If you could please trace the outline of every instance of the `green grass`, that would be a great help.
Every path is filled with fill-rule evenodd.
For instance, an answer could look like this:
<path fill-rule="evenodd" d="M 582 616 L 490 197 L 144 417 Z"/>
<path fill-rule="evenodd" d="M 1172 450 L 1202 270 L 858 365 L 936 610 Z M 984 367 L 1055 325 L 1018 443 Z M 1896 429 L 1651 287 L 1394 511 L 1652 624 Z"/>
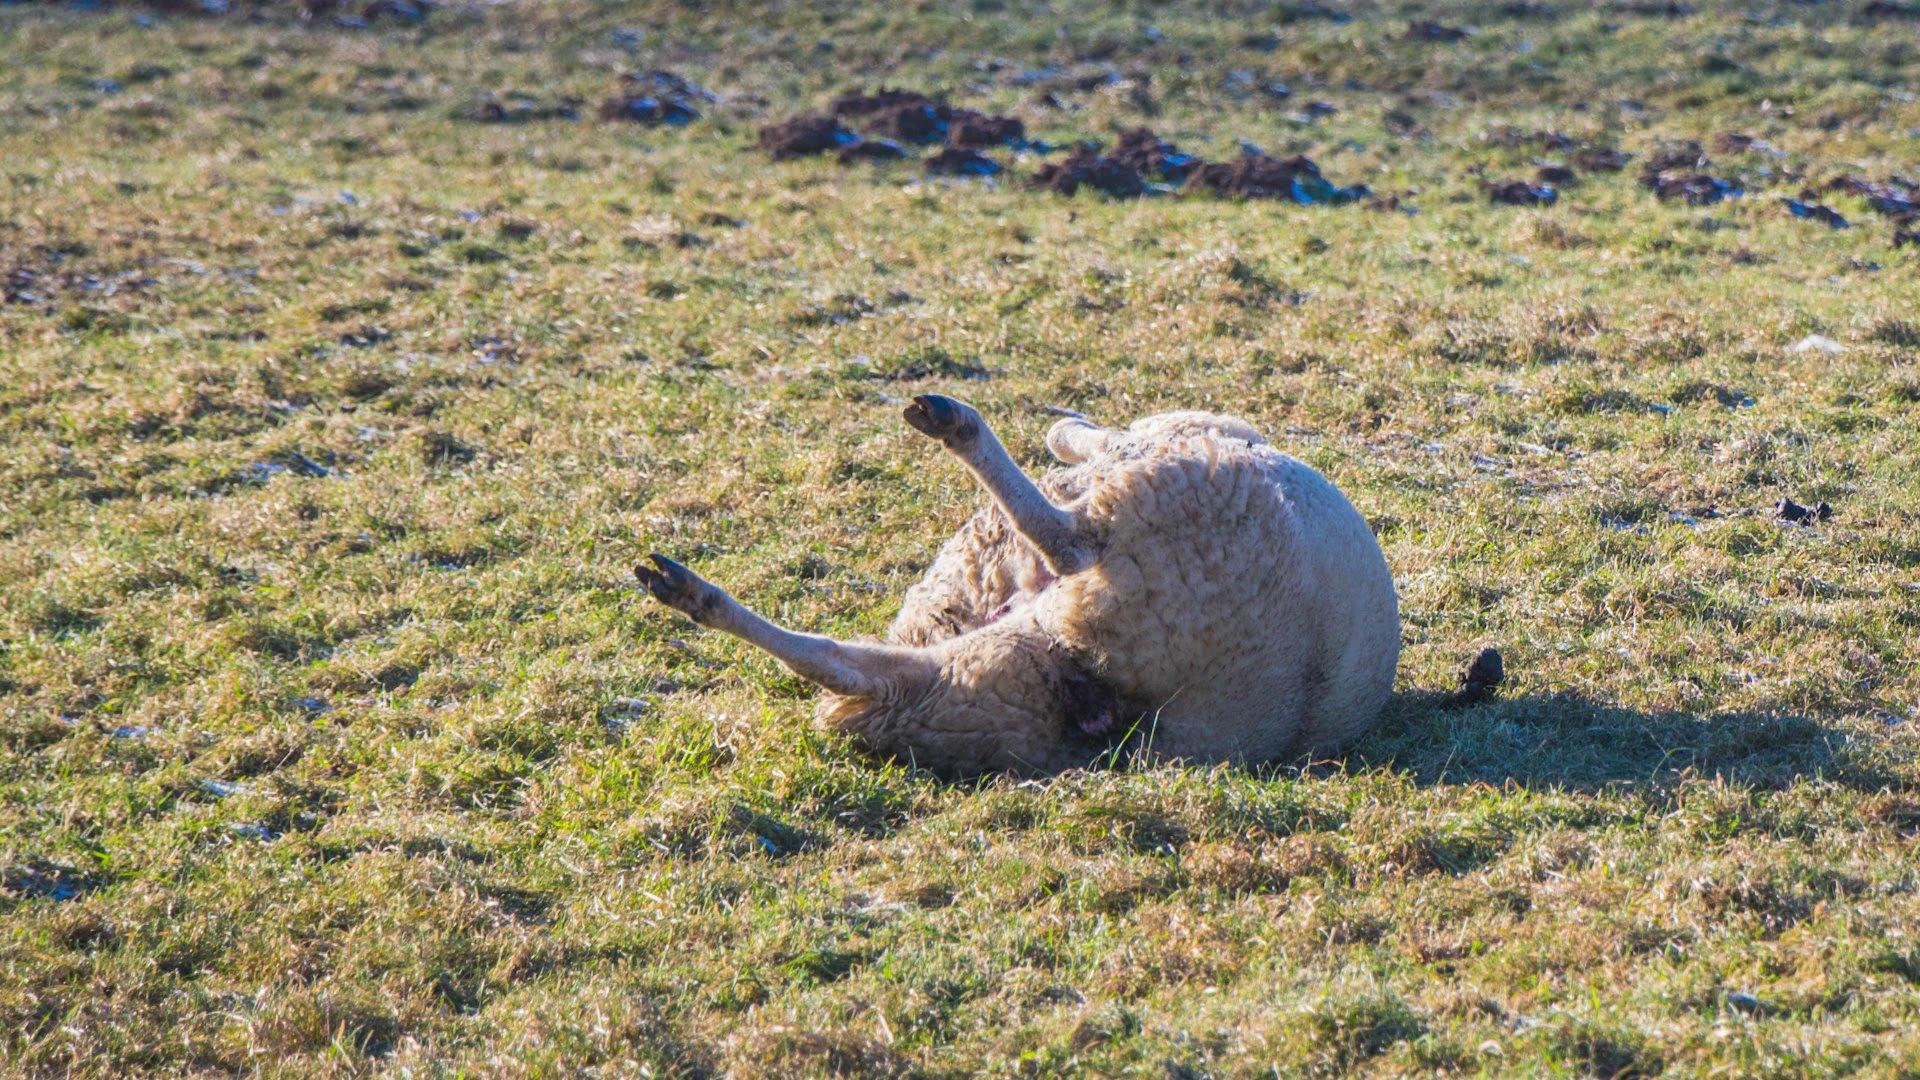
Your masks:
<path fill-rule="evenodd" d="M 356 32 L 270 10 L 213 19 L 0 6 L 0 276 L 0 386 L 0 1061 L 11 1074 L 1063 1074 L 1910 1075 L 1920 1057 L 1920 675 L 1920 257 L 1858 198 L 1829 196 L 1854 229 L 1792 219 L 1778 201 L 1809 181 L 1920 170 L 1920 55 L 1911 21 L 1864 19 L 1860 3 L 1720 5 L 1676 19 L 1555 2 L 1548 18 L 1482 5 L 1352 6 L 1348 24 L 1255 4 L 975 4 L 504 4 Z M 1374 524 L 1401 588 L 1406 640 L 1399 700 L 1348 760 L 1266 772 L 1104 771 L 958 786 L 867 762 L 809 727 L 810 688 L 767 659 L 636 596 L 627 567 L 651 547 L 677 554 L 772 617 L 833 634 L 878 633 L 937 546 L 981 500 L 963 473 L 899 422 L 899 399 L 934 388 L 973 400 L 1030 463 L 1055 404 L 1113 422 L 1172 407 L 1241 414 L 1340 484 Z M 1140 123 L 1213 156 L 1242 136 L 1419 207 L 1418 215 L 1176 198 L 1120 203 L 821 161 L 771 165 L 751 147 L 757 125 L 883 79 L 1017 112 L 1056 143 Z M 1644 154 L 1662 140 L 1746 131 L 1782 153 L 1712 154 L 1748 195 L 1710 208 L 1660 204 L 1627 173 L 1592 177 L 1548 210 L 1491 206 L 1479 179 L 1528 175 L 1543 151 L 1498 136 L 1550 127 Z M 480 91 L 597 101 L 622 69 L 674 68 L 727 96 L 692 128 L 468 120 Z M 1504 649 L 1511 681 L 1494 703 L 1444 712 L 1438 698 L 1482 644 Z M 1043 108 L 1015 72 L 1112 62 L 1129 80 Z M 1434 14 L 1480 31 L 1459 45 L 1403 41 L 1405 20 Z M 1837 508 L 1814 529 L 1770 519 L 1782 495 Z M 1295 90 L 1279 103 L 1222 89 L 1239 70 Z M 1792 351 L 1810 333 L 1843 343 L 1840 355 Z M 1340 110 L 1312 124 L 1288 119 L 1315 98 Z"/>

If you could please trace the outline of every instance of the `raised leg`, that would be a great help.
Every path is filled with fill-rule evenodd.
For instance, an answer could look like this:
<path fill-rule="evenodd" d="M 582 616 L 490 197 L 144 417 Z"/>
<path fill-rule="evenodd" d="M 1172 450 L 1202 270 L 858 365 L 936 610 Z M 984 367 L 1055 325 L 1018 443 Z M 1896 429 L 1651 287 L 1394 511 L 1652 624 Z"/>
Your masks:
<path fill-rule="evenodd" d="M 845 641 L 783 629 L 743 606 L 724 590 L 704 580 L 682 564 L 657 553 L 650 556 L 654 566 L 636 565 L 635 575 L 655 599 L 679 611 L 703 626 L 734 635 L 772 654 L 799 675 L 835 693 L 852 697 L 875 697 L 898 691 L 908 679 L 932 676 L 935 664 L 924 654 L 911 648 Z"/>
<path fill-rule="evenodd" d="M 1072 417 L 1055 422 L 1045 440 L 1049 449 L 1057 459 L 1066 464 L 1080 464 L 1105 451 L 1113 434 L 1109 429 L 1099 427 L 1083 418 Z"/>
<path fill-rule="evenodd" d="M 905 409 L 904 418 L 918 431 L 939 441 L 970 469 L 1023 536 L 1037 549 L 1055 575 L 1064 576 L 1086 568 L 1093 560 L 1092 543 L 1078 515 L 1053 505 L 1021 470 L 974 408 L 942 395 L 920 395 Z"/>

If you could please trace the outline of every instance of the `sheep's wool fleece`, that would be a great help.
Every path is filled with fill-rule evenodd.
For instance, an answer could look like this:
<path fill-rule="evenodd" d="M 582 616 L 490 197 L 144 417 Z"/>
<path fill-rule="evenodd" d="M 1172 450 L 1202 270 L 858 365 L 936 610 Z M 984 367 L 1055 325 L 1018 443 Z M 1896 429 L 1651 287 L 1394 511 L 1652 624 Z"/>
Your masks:
<path fill-rule="evenodd" d="M 1366 522 L 1345 496 L 1311 467 L 1273 448 L 1244 421 L 1191 411 L 1148 417 L 1121 431 L 1102 432 L 1091 453 L 1078 454 L 1054 443 L 1055 454 L 1071 464 L 1043 476 L 1039 485 L 1055 503 L 1083 512 L 1097 551 L 1090 568 L 1057 579 L 996 506 L 978 512 L 943 548 L 923 581 L 911 589 L 888 637 L 897 643 L 946 649 L 945 671 L 979 683 L 976 698 L 1013 703 L 995 736 L 1023 747 L 1016 756 L 1028 767 L 1056 767 L 1078 750 L 1066 725 L 1017 706 L 1036 680 L 1028 664 L 1010 663 L 1009 649 L 1042 649 L 1069 657 L 1146 714 L 1142 742 L 1153 758 L 1254 764 L 1294 754 L 1338 750 L 1373 724 L 1392 689 L 1401 640 L 1391 572 Z"/>

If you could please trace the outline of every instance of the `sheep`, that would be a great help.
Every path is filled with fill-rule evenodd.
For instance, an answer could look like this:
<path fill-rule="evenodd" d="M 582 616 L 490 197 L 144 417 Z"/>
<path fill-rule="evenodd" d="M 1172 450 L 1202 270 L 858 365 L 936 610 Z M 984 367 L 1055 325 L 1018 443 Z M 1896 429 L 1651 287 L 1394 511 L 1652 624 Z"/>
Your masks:
<path fill-rule="evenodd" d="M 635 574 L 653 597 L 696 621 L 762 648 L 825 690 L 816 719 L 873 754 L 957 778 L 998 772 L 1040 777 L 1124 754 L 1140 760 L 1247 766 L 1341 750 L 1373 724 L 1392 690 L 1400 647 L 1398 603 L 1390 570 L 1369 525 L 1341 492 L 1311 467 L 1277 450 L 1245 421 L 1201 412 L 1166 412 L 1113 431 L 1073 417 L 1052 426 L 1045 443 L 1062 465 L 1035 481 L 1024 474 L 973 406 L 931 393 L 906 406 L 905 421 L 942 445 L 974 475 L 992 498 L 941 549 L 923 580 L 910 588 L 884 642 L 841 641 L 779 628 L 673 559 L 655 553 Z"/>

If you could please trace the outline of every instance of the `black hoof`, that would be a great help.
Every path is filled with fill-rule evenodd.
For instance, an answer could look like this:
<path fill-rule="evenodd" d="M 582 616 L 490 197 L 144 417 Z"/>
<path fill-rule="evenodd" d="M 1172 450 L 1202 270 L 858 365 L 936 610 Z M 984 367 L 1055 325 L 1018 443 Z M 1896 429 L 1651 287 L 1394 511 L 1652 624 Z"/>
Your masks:
<path fill-rule="evenodd" d="M 926 436 L 937 439 L 951 446 L 972 439 L 977 433 L 977 422 L 971 408 L 949 397 L 935 394 L 918 395 L 906 408 L 903 415 L 909 425 Z"/>
<path fill-rule="evenodd" d="M 637 579 L 655 599 L 699 621 L 701 614 L 713 606 L 713 588 L 682 564 L 658 553 L 649 556 L 654 565 L 650 567 L 644 564 L 636 565 L 634 571 Z"/>

